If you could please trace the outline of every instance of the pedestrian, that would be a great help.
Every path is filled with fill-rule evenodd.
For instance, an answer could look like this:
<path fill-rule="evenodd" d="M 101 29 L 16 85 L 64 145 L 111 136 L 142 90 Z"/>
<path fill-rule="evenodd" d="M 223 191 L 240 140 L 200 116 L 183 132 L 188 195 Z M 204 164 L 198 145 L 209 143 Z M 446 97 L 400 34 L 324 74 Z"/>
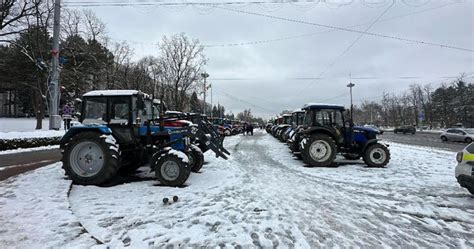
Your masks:
<path fill-rule="evenodd" d="M 65 130 L 69 130 L 71 126 L 71 123 L 72 117 L 75 111 L 73 105 L 72 107 L 71 103 L 68 103 L 63 107 L 62 112 L 62 117 L 64 121 L 64 128 Z"/>
<path fill-rule="evenodd" d="M 248 136 L 248 134 L 249 134 L 253 136 L 253 130 L 254 128 L 252 124 L 249 124 L 247 127 L 246 131 Z"/>

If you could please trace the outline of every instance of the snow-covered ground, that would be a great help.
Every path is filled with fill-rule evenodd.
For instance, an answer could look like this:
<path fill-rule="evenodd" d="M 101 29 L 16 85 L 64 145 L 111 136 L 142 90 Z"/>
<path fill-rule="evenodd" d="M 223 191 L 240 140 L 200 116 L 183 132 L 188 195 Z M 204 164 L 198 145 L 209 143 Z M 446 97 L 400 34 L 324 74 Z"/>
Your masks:
<path fill-rule="evenodd" d="M 73 186 L 68 197 L 69 181 L 63 178 L 63 172 L 57 164 L 28 173 L 0 184 L 0 247 L 30 247 L 34 245 L 57 247 L 88 247 L 100 242 L 113 248 L 122 247 L 139 248 L 169 246 L 213 246 L 244 247 L 249 246 L 306 248 L 311 247 L 380 247 L 417 248 L 474 247 L 474 198 L 458 185 L 453 175 L 455 164 L 455 153 L 434 149 L 391 143 L 392 160 L 386 169 L 366 168 L 362 162 L 351 162 L 340 160 L 338 168 L 305 168 L 302 162 L 291 157 L 288 148 L 269 135 L 257 131 L 254 136 L 236 136 L 226 139 L 225 144 L 232 154 L 228 161 L 217 159 L 210 153 L 206 154 L 206 162 L 200 174 L 191 174 L 185 188 L 161 187 L 145 171 L 141 177 L 113 187 Z M 178 195 L 179 202 L 164 206 L 161 199 Z"/>
<path fill-rule="evenodd" d="M 43 151 L 50 150 L 59 149 L 59 145 L 50 145 L 46 146 L 42 146 L 30 148 L 21 148 L 17 149 L 7 150 L 0 151 L 0 155 L 12 154 L 19 153 L 32 152 L 39 151 Z"/>
<path fill-rule="evenodd" d="M 20 132 L 35 131 L 36 124 L 36 120 L 33 116 L 33 118 L 0 118 L 0 132 Z M 40 130 L 47 131 L 49 128 L 49 120 L 50 119 L 46 118 L 42 120 L 42 129 Z"/>
<path fill-rule="evenodd" d="M 65 132 L 62 128 L 59 130 L 49 130 L 49 123 L 48 119 L 43 119 L 43 125 L 41 130 L 35 130 L 36 122 L 35 118 L 0 118 L 0 139 L 30 138 L 47 137 L 54 137 L 63 136 Z"/>

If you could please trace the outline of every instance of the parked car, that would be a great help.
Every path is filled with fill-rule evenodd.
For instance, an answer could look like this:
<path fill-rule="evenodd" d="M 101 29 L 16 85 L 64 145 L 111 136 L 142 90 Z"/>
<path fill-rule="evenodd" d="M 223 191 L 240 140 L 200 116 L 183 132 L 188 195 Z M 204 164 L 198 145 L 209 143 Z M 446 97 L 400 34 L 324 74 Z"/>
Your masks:
<path fill-rule="evenodd" d="M 414 126 L 411 126 L 407 125 L 409 126 L 404 126 L 396 127 L 394 130 L 394 132 L 395 134 L 400 133 L 406 134 L 408 133 L 415 134 L 416 130 Z"/>
<path fill-rule="evenodd" d="M 474 143 L 469 144 L 463 151 L 458 153 L 456 157 L 458 164 L 455 169 L 455 176 L 458 182 L 461 186 L 465 188 L 472 194 L 474 194 Z"/>
<path fill-rule="evenodd" d="M 474 128 L 469 128 L 471 129 L 465 128 L 450 128 L 443 132 L 440 136 L 440 137 L 442 141 L 458 141 L 462 142 L 471 143 L 474 139 Z"/>

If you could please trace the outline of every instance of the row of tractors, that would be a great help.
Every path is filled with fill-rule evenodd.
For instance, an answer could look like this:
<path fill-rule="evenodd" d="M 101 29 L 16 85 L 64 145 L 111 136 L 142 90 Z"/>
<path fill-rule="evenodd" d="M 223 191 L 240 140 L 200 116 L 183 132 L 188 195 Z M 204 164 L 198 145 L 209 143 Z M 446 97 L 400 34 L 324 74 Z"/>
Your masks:
<path fill-rule="evenodd" d="M 219 133 L 220 135 L 225 136 L 232 136 L 244 133 L 245 131 L 245 126 L 248 125 L 245 121 L 237 120 L 232 120 L 224 118 L 211 118 L 210 120 L 211 122 Z"/>
<path fill-rule="evenodd" d="M 180 186 L 184 184 L 192 172 L 197 172 L 202 168 L 204 161 L 204 152 L 211 149 L 216 156 L 225 159 L 231 154 L 223 147 L 224 136 L 205 115 L 168 111 L 163 103 L 147 94 L 134 90 L 105 90 L 103 91 L 92 91 L 83 95 L 81 110 L 78 114 L 80 124 L 72 127 L 62 138 L 60 142 L 63 167 L 67 176 L 76 184 L 85 185 L 109 185 L 117 181 L 121 175 L 133 173 L 141 166 L 149 165 L 161 185 L 170 186 Z"/>
<path fill-rule="evenodd" d="M 360 127 L 354 126 L 351 118 L 347 118 L 348 111 L 342 105 L 310 103 L 291 113 L 283 115 L 273 120 L 266 125 L 266 131 L 271 134 L 280 141 L 287 144 L 293 154 L 304 161 L 307 165 L 315 167 L 329 167 L 337 165 L 335 161 L 337 153 L 341 155 L 348 160 L 358 160 L 362 159 L 369 167 L 385 167 L 388 163 L 390 159 L 390 152 L 387 145 L 383 144 L 377 137 L 380 133 L 379 131 L 368 127 Z"/>

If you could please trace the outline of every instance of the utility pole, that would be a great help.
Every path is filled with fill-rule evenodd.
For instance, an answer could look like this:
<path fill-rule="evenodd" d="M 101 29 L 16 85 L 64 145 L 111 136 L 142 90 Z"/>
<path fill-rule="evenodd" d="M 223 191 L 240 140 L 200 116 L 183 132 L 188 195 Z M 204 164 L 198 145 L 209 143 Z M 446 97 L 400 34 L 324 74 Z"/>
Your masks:
<path fill-rule="evenodd" d="M 52 57 L 51 78 L 49 82 L 49 95 L 50 99 L 49 110 L 49 130 L 59 130 L 61 123 L 61 118 L 59 115 L 59 97 L 60 99 L 59 90 L 59 44 L 60 22 L 60 8 L 61 0 L 55 0 L 54 6 L 53 41 L 53 45 L 51 53 Z"/>
<path fill-rule="evenodd" d="M 352 89 L 355 85 L 354 83 L 350 82 L 348 82 L 350 83 L 346 86 L 350 88 L 350 98 L 351 110 L 350 108 L 351 116 L 351 121 L 350 125 L 352 126 L 354 125 L 353 120 L 353 104 Z"/>
<path fill-rule="evenodd" d="M 203 90 L 204 97 L 203 110 L 203 114 L 207 115 L 206 114 L 206 98 L 207 86 L 207 82 L 206 80 L 209 76 L 209 74 L 208 74 L 204 72 L 205 73 L 201 73 L 201 77 L 205 78 L 204 79 L 204 84 L 203 88 L 204 92 Z M 212 108 L 211 110 L 211 116 L 212 114 Z"/>
<path fill-rule="evenodd" d="M 211 92 L 211 106 L 213 106 L 213 92 L 212 83 L 209 84 L 209 85 Z M 213 113 L 211 110 L 211 118 L 213 118 Z"/>

